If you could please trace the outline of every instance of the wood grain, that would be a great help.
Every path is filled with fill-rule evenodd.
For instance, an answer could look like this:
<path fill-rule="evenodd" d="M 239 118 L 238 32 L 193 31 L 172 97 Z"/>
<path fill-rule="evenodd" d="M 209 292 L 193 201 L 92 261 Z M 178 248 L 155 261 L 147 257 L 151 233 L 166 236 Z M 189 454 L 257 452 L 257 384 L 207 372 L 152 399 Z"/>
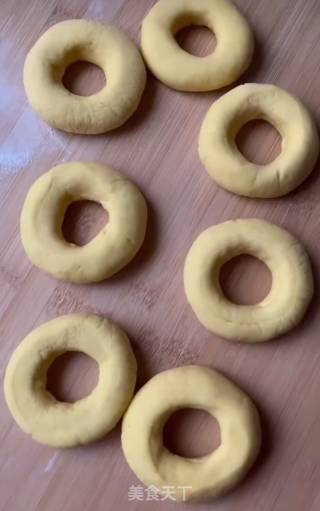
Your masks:
<path fill-rule="evenodd" d="M 141 20 L 154 0 L 2 0 L 0 6 L 0 202 L 0 312 L 1 318 L 0 369 L 2 381 L 6 364 L 14 348 L 31 329 L 49 319 L 68 312 L 92 311 L 111 317 L 125 328 L 132 340 L 139 365 L 139 386 L 159 370 L 192 362 L 206 364 L 222 371 L 249 392 L 259 407 L 264 428 L 264 447 L 258 463 L 244 483 L 226 497 L 213 504 L 199 505 L 196 509 L 224 511 L 316 511 L 320 509 L 319 314 L 319 285 L 320 249 L 319 245 L 320 189 L 319 164 L 305 184 L 288 196 L 278 200 L 247 200 L 230 194 L 215 185 L 203 169 L 197 156 L 197 140 L 200 124 L 208 108 L 221 93 L 180 93 L 170 90 L 150 76 L 142 102 L 137 112 L 127 124 L 113 133 L 101 136 L 72 136 L 52 129 L 39 120 L 27 104 L 22 85 L 22 68 L 26 52 L 45 29 L 62 19 L 86 17 L 117 25 L 138 43 Z M 227 342 L 209 333 L 197 322 L 184 297 L 182 274 L 184 258 L 192 241 L 203 228 L 228 219 L 253 216 L 268 219 L 288 229 L 303 241 L 312 259 L 317 289 L 311 308 L 301 326 L 279 340 L 260 346 L 248 346 Z M 88 286 L 76 286 L 59 283 L 31 266 L 22 249 L 19 234 L 19 215 L 26 192 L 35 179 L 55 164 L 73 160 L 92 160 L 112 165 L 130 176 L 142 189 L 150 205 L 150 218 L 146 242 L 136 259 L 118 275 L 103 284 Z M 175 503 L 128 501 L 128 487 L 140 484 L 126 464 L 121 451 L 119 426 L 100 443 L 86 447 L 61 451 L 39 446 L 19 430 L 8 411 L 0 390 L 0 510 L 7 511 L 90 511 L 176 509 Z M 270 82 L 285 87 L 302 98 L 319 121 L 320 59 L 320 4 L 318 0 L 234 0 L 254 27 L 257 45 L 254 62 L 241 81 Z M 226 276 L 235 298 L 256 300 L 268 285 L 268 274 L 246 260 L 237 264 Z M 191 416 L 177 434 L 195 449 L 207 448 L 210 431 L 204 417 L 192 422 Z M 74 365 L 56 372 L 59 379 L 67 369 L 62 397 L 86 381 L 93 384 L 95 375 L 80 357 Z M 275 152 L 275 139 L 270 131 L 257 140 L 251 131 L 244 142 L 252 158 L 268 158 Z M 188 49 L 197 52 L 207 51 L 211 42 L 199 31 L 194 35 L 182 36 Z"/>

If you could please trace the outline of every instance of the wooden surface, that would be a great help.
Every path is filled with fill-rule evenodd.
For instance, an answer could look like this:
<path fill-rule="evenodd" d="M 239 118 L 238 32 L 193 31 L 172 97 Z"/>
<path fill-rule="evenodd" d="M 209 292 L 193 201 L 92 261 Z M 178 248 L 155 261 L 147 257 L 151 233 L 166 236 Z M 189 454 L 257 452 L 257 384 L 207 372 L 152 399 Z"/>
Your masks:
<path fill-rule="evenodd" d="M 199 505 L 196 509 L 224 511 L 316 511 L 320 509 L 319 314 L 319 287 L 320 249 L 319 244 L 320 182 L 318 165 L 309 179 L 297 191 L 279 200 L 248 200 L 234 196 L 217 187 L 202 168 L 197 155 L 197 140 L 200 124 L 209 106 L 221 93 L 190 94 L 172 91 L 150 76 L 139 110 L 126 125 L 110 134 L 91 137 L 69 135 L 53 130 L 38 119 L 26 102 L 22 84 L 22 68 L 26 53 L 42 32 L 52 24 L 67 18 L 91 18 L 117 25 L 138 43 L 141 20 L 154 0 L 2 0 L 0 6 L 0 254 L 0 308 L 1 320 L 0 369 L 2 381 L 6 364 L 13 350 L 30 330 L 49 319 L 68 312 L 93 311 L 111 317 L 126 329 L 132 341 L 139 365 L 139 386 L 159 370 L 184 364 L 199 363 L 218 368 L 244 388 L 257 403 L 263 421 L 263 449 L 258 462 L 244 483 L 227 496 L 213 504 Z M 254 216 L 265 218 L 286 227 L 303 241 L 312 259 L 317 289 L 311 308 L 301 326 L 279 340 L 259 346 L 229 343 L 206 331 L 197 321 L 185 299 L 182 276 L 184 258 L 192 241 L 204 228 L 231 218 Z M 150 220 L 146 242 L 134 262 L 109 281 L 98 285 L 78 286 L 59 283 L 32 266 L 24 254 L 19 238 L 19 215 L 26 192 L 37 177 L 56 164 L 71 160 L 92 160 L 112 165 L 130 176 L 141 188 L 150 205 Z M 159 509 L 178 509 L 172 502 L 128 501 L 128 488 L 139 483 L 128 467 L 121 452 L 119 426 L 102 441 L 90 446 L 63 451 L 50 449 L 33 442 L 16 426 L 7 409 L 1 389 L 0 397 L 0 511 L 97 511 Z M 320 4 L 318 0 L 235 0 L 251 23 L 258 43 L 253 64 L 241 81 L 271 82 L 287 88 L 302 98 L 319 121 L 320 61 Z M 171 424 L 167 444 L 179 452 L 191 455 L 202 454 L 218 444 L 217 426 L 203 414 L 184 415 Z M 263 265 L 248 257 L 224 270 L 224 287 L 229 296 L 242 303 L 251 303 L 265 295 L 271 279 Z M 93 366 L 84 356 L 67 356 L 50 371 L 50 387 L 58 398 L 75 400 L 92 388 L 97 375 Z M 105 219 L 96 205 L 81 206 L 69 213 L 66 222 L 67 236 L 83 243 Z M 241 136 L 240 145 L 245 153 L 262 162 L 275 153 L 277 142 L 273 132 L 259 125 L 254 136 L 252 128 Z M 187 49 L 201 54 L 212 44 L 204 30 L 188 30 L 179 39 Z M 80 69 L 67 79 L 68 86 L 86 93 L 99 79 L 91 68 L 79 78 Z"/>

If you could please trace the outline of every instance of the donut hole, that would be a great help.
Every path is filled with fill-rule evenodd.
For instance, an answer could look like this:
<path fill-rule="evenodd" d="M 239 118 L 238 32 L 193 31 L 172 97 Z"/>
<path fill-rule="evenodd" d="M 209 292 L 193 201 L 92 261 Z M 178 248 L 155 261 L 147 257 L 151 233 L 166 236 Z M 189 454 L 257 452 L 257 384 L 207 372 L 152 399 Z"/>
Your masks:
<path fill-rule="evenodd" d="M 208 56 L 213 52 L 215 48 L 217 43 L 216 38 L 213 32 L 208 28 L 204 26 L 192 25 L 191 26 L 185 27 L 181 29 L 176 33 L 175 38 L 180 47 L 187 52 L 195 56 L 202 57 Z"/>
<path fill-rule="evenodd" d="M 220 444 L 220 430 L 219 425 L 215 418 L 210 414 L 203 410 L 191 409 L 187 408 L 178 410 L 170 416 L 165 425 L 163 431 L 163 442 L 166 448 L 173 453 L 185 457 L 193 458 L 205 456 L 214 451 Z"/>
<path fill-rule="evenodd" d="M 207 27 L 200 22 L 192 21 L 189 24 L 184 21 L 183 26 L 179 28 L 175 30 L 175 40 L 182 49 L 195 56 L 204 57 L 209 55 L 214 52 L 217 42 L 215 34 Z M 179 27 L 180 23 L 176 23 Z"/>
<path fill-rule="evenodd" d="M 75 95 L 88 96 L 95 94 L 101 90 L 106 84 L 106 79 L 104 71 L 98 66 L 89 62 L 80 60 L 69 65 L 65 71 L 62 80 L 64 87 Z"/>
<path fill-rule="evenodd" d="M 273 125 L 266 121 L 262 120 L 251 120 L 244 124 L 240 129 L 236 136 L 236 144 L 239 150 L 247 160 L 258 165 L 266 165 L 272 162 L 281 152 L 281 135 Z"/>
<path fill-rule="evenodd" d="M 68 351 L 58 356 L 50 366 L 47 372 L 47 383 L 46 388 L 58 401 L 72 403 L 85 397 L 91 393 L 98 383 L 98 365 L 95 360 L 82 352 L 74 351 Z"/>
<path fill-rule="evenodd" d="M 203 57 L 207 56 L 214 52 L 217 42 L 216 37 L 212 29 L 208 27 L 206 21 L 202 16 L 191 13 L 186 13 L 182 16 L 178 16 L 172 23 L 171 30 L 174 35 L 176 41 L 181 48 L 194 56 Z"/>
<path fill-rule="evenodd" d="M 98 203 L 94 201 L 84 200 L 77 201 L 70 204 L 65 214 L 62 226 L 62 234 L 67 242 L 82 246 L 90 242 L 108 222 L 108 214 L 104 208 Z"/>
<path fill-rule="evenodd" d="M 225 297 L 232 302 L 241 305 L 254 305 L 262 301 L 268 294 L 271 288 L 272 280 L 272 276 L 270 270 L 262 261 L 255 257 L 250 255 L 239 255 L 231 259 L 222 266 L 219 276 L 220 286 Z"/>

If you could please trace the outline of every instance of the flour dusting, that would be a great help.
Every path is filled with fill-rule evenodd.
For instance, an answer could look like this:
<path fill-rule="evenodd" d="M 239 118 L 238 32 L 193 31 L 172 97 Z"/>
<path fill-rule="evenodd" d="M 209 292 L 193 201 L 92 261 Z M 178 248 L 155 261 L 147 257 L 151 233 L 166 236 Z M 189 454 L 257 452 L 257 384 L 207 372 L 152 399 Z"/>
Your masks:
<path fill-rule="evenodd" d="M 14 175 L 25 168 L 31 165 L 37 156 L 45 146 L 47 154 L 53 151 L 66 149 L 67 139 L 55 133 L 53 129 L 49 127 L 39 119 L 29 106 L 27 107 L 9 135 L 5 140 L 0 147 L 0 180 L 6 177 Z"/>
<path fill-rule="evenodd" d="M 57 458 L 59 453 L 57 450 L 49 460 L 46 466 L 44 471 L 45 473 L 49 472 L 53 469 Z"/>
<path fill-rule="evenodd" d="M 0 181 L 9 177 L 13 177 L 21 171 L 32 164 L 42 150 L 46 149 L 46 154 L 63 150 L 69 155 L 68 144 L 68 137 L 55 131 L 41 120 L 28 104 L 26 96 L 23 88 L 22 75 L 18 77 L 19 82 L 14 83 L 8 67 L 8 61 L 11 49 L 10 45 L 8 41 L 0 38 L 0 65 L 2 72 L 0 79 L 0 110 L 3 114 L 0 117 Z M 20 65 L 22 69 L 23 61 Z"/>

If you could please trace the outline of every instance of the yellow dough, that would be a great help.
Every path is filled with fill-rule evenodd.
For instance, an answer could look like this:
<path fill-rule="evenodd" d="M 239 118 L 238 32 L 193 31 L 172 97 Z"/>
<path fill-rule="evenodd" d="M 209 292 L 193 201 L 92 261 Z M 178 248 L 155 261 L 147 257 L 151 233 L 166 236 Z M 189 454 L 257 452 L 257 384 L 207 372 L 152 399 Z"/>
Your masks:
<path fill-rule="evenodd" d="M 268 341 L 290 330 L 300 322 L 308 306 L 313 294 L 313 276 L 308 256 L 303 247 L 293 236 L 280 227 L 259 219 L 241 219 L 226 222 L 209 228 L 201 233 L 191 247 L 186 258 L 184 270 L 184 285 L 187 298 L 198 319 L 207 329 L 229 340 L 255 342 Z M 238 305 L 231 302 L 225 297 L 219 283 L 219 274 L 222 267 L 227 261 L 241 254 L 248 254 L 256 257 L 266 264 L 272 275 L 272 287 L 267 296 L 257 305 Z"/>
<path fill-rule="evenodd" d="M 27 56 L 24 67 L 24 86 L 29 102 L 43 120 L 54 127 L 71 133 L 92 134 L 103 133 L 121 126 L 134 112 L 139 104 L 146 80 L 146 73 L 143 61 L 138 50 L 130 40 L 117 28 L 82 19 L 62 21 L 48 29 L 33 46 Z M 62 80 L 66 67 L 79 60 L 89 62 L 101 67 L 106 76 L 106 85 L 97 93 L 86 97 L 73 94 L 64 87 Z"/>
<path fill-rule="evenodd" d="M 235 81 L 244 72 L 251 62 L 254 46 L 254 40 L 248 23 L 232 3 L 227 0 L 160 0 L 152 8 L 143 21 L 141 36 L 141 47 L 144 58 L 148 66 L 157 78 L 173 89 L 184 91 L 207 91 L 221 88 Z M 175 39 L 175 34 L 181 29 L 193 25 L 206 26 L 216 35 L 217 45 L 212 54 L 204 57 L 198 57 L 190 54 L 181 48 Z"/>
<path fill-rule="evenodd" d="M 144 239 L 147 219 L 147 207 L 141 192 L 124 176 L 110 167 L 93 163 L 74 162 L 56 166 L 44 174 L 33 184 L 28 193 L 22 210 L 20 226 L 23 246 L 30 260 L 38 267 L 59 279 L 76 283 L 89 283 L 103 280 L 120 270 L 132 259 L 139 249 Z M 90 242 L 82 247 L 68 242 L 64 239 L 61 228 L 66 210 L 71 203 L 82 200 L 92 200 L 100 203 L 109 215 L 109 221 L 105 226 Z"/>
<path fill-rule="evenodd" d="M 112 322 L 99 316 L 78 314 L 62 316 L 46 323 L 32 331 L 21 343 L 14 352 L 7 366 L 4 383 L 5 397 L 9 408 L 15 420 L 23 431 L 31 435 L 33 439 L 41 443 L 56 447 L 69 447 L 94 441 L 102 437 L 116 425 L 130 402 L 134 391 L 137 370 L 136 361 L 126 334 Z M 46 388 L 46 377 L 49 367 L 58 356 L 68 351 L 80 351 L 95 359 L 99 366 L 99 382 L 90 395 L 73 403 L 58 402 Z"/>
<path fill-rule="evenodd" d="M 123 418 L 122 427 L 122 445 L 128 464 L 140 480 L 147 485 L 154 485 L 160 492 L 171 486 L 175 500 L 189 500 L 193 501 L 217 497 L 234 487 L 245 475 L 255 460 L 259 450 L 261 437 L 259 417 L 255 407 L 247 395 L 226 378 L 217 372 L 208 368 L 194 365 L 171 369 L 158 374 L 146 383 L 136 394 Z M 192 408 L 205 410 L 215 417 L 220 427 L 221 445 L 209 455 L 194 459 L 179 456 L 169 452 L 163 444 L 162 434 L 165 423 L 174 412 L 183 408 Z"/>
<path fill-rule="evenodd" d="M 297 187 L 310 174 L 319 155 L 319 139 L 316 126 L 309 112 L 299 100 L 284 90 L 273 85 L 248 83 L 237 87 L 218 99 L 210 108 L 201 127 L 199 139 L 199 156 L 205 168 L 211 177 L 220 185 L 231 192 L 248 197 L 265 198 L 279 197 L 288 193 Z M 247 160 L 238 149 L 235 140 L 237 134 L 243 125 L 254 119 L 261 119 L 269 122 L 278 130 L 282 138 L 281 154 L 271 163 L 261 166 Z"/>

